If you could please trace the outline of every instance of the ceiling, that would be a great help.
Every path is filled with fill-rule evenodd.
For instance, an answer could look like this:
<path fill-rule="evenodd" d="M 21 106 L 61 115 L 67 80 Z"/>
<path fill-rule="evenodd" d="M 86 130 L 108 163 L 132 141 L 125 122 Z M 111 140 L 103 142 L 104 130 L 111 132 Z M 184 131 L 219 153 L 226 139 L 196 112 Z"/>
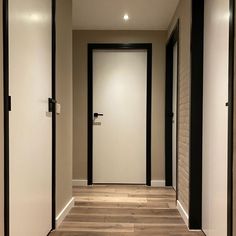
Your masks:
<path fill-rule="evenodd" d="M 179 0 L 73 0 L 73 29 L 96 30 L 166 30 L 168 27 L 176 9 L 178 4 Z M 123 16 L 126 14 L 128 14 L 130 18 L 128 21 L 124 21 Z"/>

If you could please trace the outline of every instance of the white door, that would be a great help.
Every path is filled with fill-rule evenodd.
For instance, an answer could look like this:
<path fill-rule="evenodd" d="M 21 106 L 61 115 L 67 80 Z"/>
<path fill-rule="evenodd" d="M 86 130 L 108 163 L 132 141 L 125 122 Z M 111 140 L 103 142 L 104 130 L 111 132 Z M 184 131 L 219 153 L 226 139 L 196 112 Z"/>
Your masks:
<path fill-rule="evenodd" d="M 105 115 L 94 120 L 93 137 L 93 183 L 115 183 L 138 184 L 146 184 L 146 119 L 147 89 L 147 51 L 98 51 L 93 51 L 93 112 L 102 113 Z"/>
<path fill-rule="evenodd" d="M 52 206 L 52 134 L 52 119 L 51 114 L 48 114 L 48 98 L 51 97 L 51 62 L 52 58 L 51 51 L 51 0 L 9 0 L 9 76 L 9 92 L 12 97 L 12 109 L 9 120 L 10 124 L 10 213 L 10 236 L 46 236 L 49 232 L 51 228 Z"/>
<path fill-rule="evenodd" d="M 228 73 L 229 43 L 229 1 L 215 0 L 207 0 L 205 3 L 205 14 L 204 65 L 204 80 L 203 125 L 203 198 L 203 204 L 202 209 L 203 215 L 203 230 L 207 236 L 227 236 L 227 159 L 228 115 L 228 110 L 226 103 L 228 100 Z"/>
<path fill-rule="evenodd" d="M 177 86 L 178 68 L 178 44 L 176 43 L 173 49 L 173 112 L 172 131 L 172 179 L 173 187 L 176 191 L 176 176 L 177 158 L 176 160 L 177 154 L 176 150 L 177 146 L 176 139 L 177 132 Z"/>

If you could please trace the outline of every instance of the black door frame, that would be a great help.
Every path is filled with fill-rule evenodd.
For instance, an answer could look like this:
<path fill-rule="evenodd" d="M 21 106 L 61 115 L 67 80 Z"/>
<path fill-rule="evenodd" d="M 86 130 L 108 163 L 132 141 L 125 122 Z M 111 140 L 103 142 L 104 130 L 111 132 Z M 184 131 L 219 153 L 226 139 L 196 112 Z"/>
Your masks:
<path fill-rule="evenodd" d="M 10 176 L 9 165 L 9 113 L 11 109 L 11 103 L 9 91 L 9 0 L 3 0 L 2 4 L 3 18 L 3 72 L 4 96 L 3 100 L 4 104 L 4 236 L 10 236 L 10 195 L 9 176 Z M 51 108 L 52 114 L 52 219 L 51 223 L 52 227 L 50 232 L 55 229 L 56 225 L 56 221 L 55 217 L 56 213 L 56 114 L 55 110 L 56 96 L 56 0 L 51 0 L 52 8 L 52 44 L 51 42 L 52 50 L 52 97 L 50 100 L 49 108 Z"/>
<path fill-rule="evenodd" d="M 190 161 L 189 192 L 189 229 L 201 229 L 202 225 L 202 125 L 203 91 L 203 58 L 204 26 L 204 0 L 192 0 L 192 7 L 191 9 L 192 13 L 191 36 L 191 84 L 190 91 L 191 89 L 190 108 L 190 145 L 189 154 Z M 177 24 L 171 35 L 171 36 L 167 45 L 166 55 L 167 59 L 166 66 L 166 108 L 165 145 L 166 177 L 166 186 L 172 186 L 172 90 L 173 68 L 173 44 L 179 41 L 180 21 L 178 20 Z M 177 197 L 178 200 L 178 164 L 177 166 Z M 178 117 L 177 119 L 177 144 L 178 142 Z M 178 144 L 177 146 L 177 161 L 178 159 Z M 179 72 L 178 77 L 179 79 Z M 179 88 L 178 93 L 179 95 Z"/>
<path fill-rule="evenodd" d="M 203 131 L 202 133 L 203 123 L 203 66 L 204 44 L 204 0 L 192 0 L 192 15 L 191 38 L 191 76 L 190 95 L 191 93 L 190 102 L 190 129 L 189 138 L 190 136 L 189 145 L 189 211 L 189 228 L 192 230 L 202 229 L 202 139 Z"/>
<path fill-rule="evenodd" d="M 147 50 L 147 108 L 146 141 L 146 185 L 151 187 L 151 117 L 152 95 L 152 43 L 134 44 L 130 43 L 126 44 L 102 43 L 100 44 L 88 44 L 88 168 L 87 172 L 88 176 L 88 185 L 93 185 L 93 51 L 96 50 Z"/>
<path fill-rule="evenodd" d="M 173 108 L 173 49 L 177 42 L 178 51 L 177 72 L 177 96 L 176 94 L 177 99 L 176 104 L 177 104 L 176 109 L 176 161 L 176 192 L 178 195 L 178 112 L 179 90 L 179 19 L 174 29 L 173 30 L 166 46 L 166 85 L 165 108 L 165 174 L 166 186 L 173 186 L 173 180 L 172 167 L 173 169 L 172 161 L 173 157 L 172 152 L 172 144 L 173 142 L 172 138 L 173 131 L 172 133 Z"/>

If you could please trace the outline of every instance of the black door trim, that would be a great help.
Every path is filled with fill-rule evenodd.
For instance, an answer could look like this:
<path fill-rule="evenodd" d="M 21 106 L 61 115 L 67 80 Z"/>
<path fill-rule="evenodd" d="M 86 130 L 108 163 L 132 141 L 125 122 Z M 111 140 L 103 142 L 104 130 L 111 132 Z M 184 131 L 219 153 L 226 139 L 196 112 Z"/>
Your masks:
<path fill-rule="evenodd" d="M 227 218 L 228 216 L 227 225 L 227 234 L 228 236 L 232 236 L 233 234 L 233 180 L 234 179 L 233 172 L 233 161 L 234 155 L 233 151 L 234 135 L 233 130 L 234 132 L 234 82 L 234 72 L 235 64 L 234 66 L 235 60 L 234 62 L 235 50 L 235 0 L 230 0 L 230 6 L 229 39 L 229 82 L 228 86 L 229 91 L 228 112 L 229 113 L 228 118 L 228 205 Z"/>
<path fill-rule="evenodd" d="M 88 168 L 87 172 L 88 176 L 88 185 L 93 185 L 93 152 L 92 147 L 93 149 L 93 50 L 147 50 L 147 122 L 146 127 L 147 131 L 146 136 L 146 177 L 146 184 L 151 187 L 151 113 L 152 91 L 152 44 L 148 43 L 143 44 L 88 44 Z"/>
<path fill-rule="evenodd" d="M 54 108 L 52 114 L 52 229 L 53 231 L 56 227 L 56 114 L 55 105 L 54 103 Z M 56 100 L 56 0 L 51 0 L 52 2 L 52 98 L 55 102 Z"/>
<path fill-rule="evenodd" d="M 172 130 L 173 108 L 173 50 L 176 43 L 178 48 L 177 77 L 177 99 L 176 104 L 177 102 L 176 119 L 176 143 L 178 144 L 178 107 L 179 87 L 179 19 L 170 37 L 166 46 L 166 86 L 165 109 L 165 174 L 166 186 L 173 186 L 172 163 Z M 176 193 L 178 193 L 178 164 L 176 166 Z M 178 146 L 176 144 L 176 162 L 178 163 Z"/>
<path fill-rule="evenodd" d="M 190 167 L 189 176 L 189 228 L 193 230 L 196 229 L 201 229 L 202 225 L 202 139 L 203 105 L 203 75 L 204 31 L 204 0 L 192 0 L 192 14 L 191 47 L 191 80 L 190 91 L 191 95 L 190 102 L 190 129 L 189 162 Z"/>
<path fill-rule="evenodd" d="M 10 210 L 9 205 L 9 154 L 9 101 L 9 32 L 8 11 L 9 7 L 8 4 L 8 0 L 3 0 L 2 11 L 3 9 L 3 65 L 3 69 L 4 99 L 4 234 L 5 236 L 9 236 L 10 235 L 9 228 L 9 214 Z"/>
<path fill-rule="evenodd" d="M 10 213 L 10 205 L 9 198 L 10 200 L 9 183 L 9 110 L 10 106 L 9 99 L 9 0 L 3 0 L 2 6 L 3 16 L 3 73 L 4 95 L 4 143 L 4 236 L 10 236 Z M 55 106 L 52 115 L 52 230 L 55 229 L 56 221 L 55 223 L 56 205 L 56 119 Z M 55 101 L 56 97 L 56 0 L 52 0 L 52 97 Z"/>

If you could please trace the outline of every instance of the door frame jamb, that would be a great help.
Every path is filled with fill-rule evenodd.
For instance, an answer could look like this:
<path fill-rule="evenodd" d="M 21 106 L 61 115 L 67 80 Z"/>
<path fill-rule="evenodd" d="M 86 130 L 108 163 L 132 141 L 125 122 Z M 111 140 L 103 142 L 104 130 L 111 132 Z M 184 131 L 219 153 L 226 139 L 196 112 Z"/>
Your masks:
<path fill-rule="evenodd" d="M 192 5 L 191 9 L 192 13 L 191 38 L 191 69 L 190 98 L 190 111 L 189 152 L 189 219 L 189 228 L 192 230 L 202 229 L 202 141 L 203 111 L 203 66 L 204 44 L 204 0 L 192 0 Z"/>
<path fill-rule="evenodd" d="M 88 119 L 87 123 L 88 127 L 88 150 L 87 148 L 88 154 L 88 167 L 87 171 L 88 179 L 88 185 L 93 185 L 93 51 L 96 50 L 147 50 L 147 108 L 146 131 L 146 185 L 151 187 L 151 123 L 152 89 L 152 43 L 144 43 L 140 44 L 132 43 L 123 44 L 113 43 L 100 43 L 96 44 L 88 44 Z"/>
<path fill-rule="evenodd" d="M 165 109 L 165 174 L 166 186 L 172 186 L 173 184 L 172 167 L 173 169 L 172 162 L 172 130 L 173 108 L 173 50 L 176 43 L 178 48 L 177 77 L 177 96 L 176 94 L 177 99 L 176 104 L 177 102 L 176 111 L 176 192 L 178 195 L 178 119 L 179 121 L 178 115 L 179 105 L 178 107 L 179 95 L 179 39 L 179 19 L 177 23 L 172 32 L 166 46 L 166 86 Z"/>

